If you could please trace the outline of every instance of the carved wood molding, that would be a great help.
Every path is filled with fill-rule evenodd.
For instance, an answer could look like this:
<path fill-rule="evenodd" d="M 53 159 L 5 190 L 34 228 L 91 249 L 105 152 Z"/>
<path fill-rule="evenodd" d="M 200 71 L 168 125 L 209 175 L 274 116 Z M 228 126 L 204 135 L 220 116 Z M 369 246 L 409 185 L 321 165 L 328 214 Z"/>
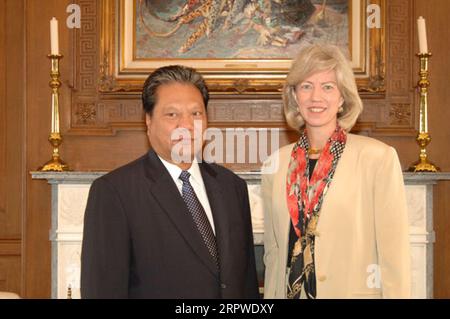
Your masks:
<path fill-rule="evenodd" d="M 139 92 L 142 80 L 118 84 L 113 72 L 114 52 L 103 48 L 114 48 L 115 40 L 110 31 L 101 37 L 102 29 L 113 27 L 115 15 L 110 12 L 114 7 L 111 0 L 78 0 L 82 10 L 82 27 L 74 33 L 74 86 L 72 90 L 72 103 L 71 107 L 69 135 L 115 135 L 117 131 L 126 130 L 145 131 L 144 119 Z M 415 123 L 414 89 L 411 82 L 413 57 L 411 46 L 412 33 L 410 29 L 413 5 L 409 0 L 378 0 L 384 7 L 382 18 L 386 26 L 383 32 L 374 33 L 370 31 L 370 35 L 377 44 L 377 50 L 372 50 L 370 72 L 373 76 L 360 85 L 360 92 L 366 107 L 355 129 L 364 131 L 369 135 L 384 135 L 388 136 L 405 135 L 415 136 Z M 277 127 L 286 128 L 284 121 L 282 103 L 280 95 L 282 83 L 277 84 L 255 79 L 236 79 L 209 83 L 215 86 L 217 95 L 213 95 L 209 107 L 209 120 L 211 126 Z M 268 92 L 268 87 L 272 87 L 272 94 Z"/>
<path fill-rule="evenodd" d="M 0 256 L 20 256 L 21 254 L 21 246 L 22 242 L 21 239 L 4 239 L 0 238 Z"/>
<path fill-rule="evenodd" d="M 395 137 L 395 130 L 399 127 L 410 132 L 411 136 L 416 136 L 414 119 L 415 109 L 415 90 L 412 81 L 412 77 L 414 58 L 414 50 L 411 46 L 413 33 L 410 27 L 411 25 L 410 18 L 413 12 L 413 2 L 408 0 L 396 0 L 394 1 L 389 1 L 388 12 L 388 16 L 389 22 L 387 31 L 388 33 L 388 49 L 387 53 L 388 57 L 388 74 L 387 89 L 388 93 L 386 101 L 385 117 L 384 126 L 394 128 L 392 132 Z"/>

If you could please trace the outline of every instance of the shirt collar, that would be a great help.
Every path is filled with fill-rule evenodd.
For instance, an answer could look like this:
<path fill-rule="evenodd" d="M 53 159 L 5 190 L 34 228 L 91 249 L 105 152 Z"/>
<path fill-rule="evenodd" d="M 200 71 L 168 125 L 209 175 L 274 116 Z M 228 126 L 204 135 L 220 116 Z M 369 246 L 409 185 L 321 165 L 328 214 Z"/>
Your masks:
<path fill-rule="evenodd" d="M 161 161 L 168 171 L 170 175 L 175 182 L 179 181 L 179 177 L 182 171 L 182 169 L 176 165 L 165 160 L 158 155 L 157 155 Z M 200 184 L 202 180 L 201 173 L 198 163 L 198 161 L 195 157 L 191 166 L 187 171 L 189 172 L 191 176 L 190 180 L 192 183 L 192 179 L 195 182 Z"/>

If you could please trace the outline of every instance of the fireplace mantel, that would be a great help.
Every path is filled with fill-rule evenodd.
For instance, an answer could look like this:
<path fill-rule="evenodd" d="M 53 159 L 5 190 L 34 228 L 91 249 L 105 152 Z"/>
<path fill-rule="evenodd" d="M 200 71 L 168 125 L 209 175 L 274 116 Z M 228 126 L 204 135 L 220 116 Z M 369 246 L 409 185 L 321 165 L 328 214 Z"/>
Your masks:
<path fill-rule="evenodd" d="M 50 240 L 52 244 L 52 298 L 67 298 L 67 290 L 71 287 L 72 298 L 79 298 L 80 261 L 84 214 L 90 185 L 97 178 L 107 173 L 105 172 L 65 172 L 61 173 L 47 172 L 31 172 L 32 179 L 45 179 L 52 187 L 52 221 L 50 233 Z M 404 178 L 407 198 L 410 229 L 410 239 L 412 263 L 413 288 L 412 297 L 417 298 L 433 298 L 433 244 L 435 240 L 435 234 L 433 228 L 433 185 L 440 180 L 450 180 L 450 173 L 404 173 Z M 255 245 L 263 245 L 263 215 L 260 194 L 260 172 L 238 172 L 238 175 L 247 181 L 249 190 Z"/>

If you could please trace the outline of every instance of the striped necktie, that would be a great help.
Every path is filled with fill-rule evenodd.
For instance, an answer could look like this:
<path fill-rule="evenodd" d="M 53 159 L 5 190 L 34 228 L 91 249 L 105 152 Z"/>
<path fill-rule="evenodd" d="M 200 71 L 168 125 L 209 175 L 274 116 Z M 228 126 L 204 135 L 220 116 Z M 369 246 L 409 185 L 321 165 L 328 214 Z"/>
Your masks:
<path fill-rule="evenodd" d="M 186 171 L 182 171 L 179 178 L 183 183 L 182 190 L 182 195 L 183 199 L 187 206 L 190 212 L 198 230 L 200 233 L 206 246 L 218 268 L 219 268 L 219 262 L 217 246 L 216 239 L 211 226 L 204 209 L 197 197 L 192 186 L 189 181 L 190 173 Z"/>

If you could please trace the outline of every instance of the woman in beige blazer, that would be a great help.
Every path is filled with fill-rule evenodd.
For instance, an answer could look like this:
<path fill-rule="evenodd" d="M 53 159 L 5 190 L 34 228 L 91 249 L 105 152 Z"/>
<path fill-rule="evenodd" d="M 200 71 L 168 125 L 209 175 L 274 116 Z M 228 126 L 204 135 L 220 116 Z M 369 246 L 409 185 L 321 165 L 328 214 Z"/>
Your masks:
<path fill-rule="evenodd" d="M 302 50 L 294 62 L 286 81 L 283 94 L 285 115 L 289 125 L 300 132 L 299 140 L 280 149 L 272 155 L 263 167 L 262 190 L 265 212 L 264 256 L 265 270 L 264 297 L 271 298 L 409 298 L 411 282 L 407 211 L 402 172 L 395 149 L 374 139 L 348 133 L 362 111 L 362 103 L 358 93 L 352 69 L 348 61 L 337 47 L 329 45 L 313 45 Z"/>

